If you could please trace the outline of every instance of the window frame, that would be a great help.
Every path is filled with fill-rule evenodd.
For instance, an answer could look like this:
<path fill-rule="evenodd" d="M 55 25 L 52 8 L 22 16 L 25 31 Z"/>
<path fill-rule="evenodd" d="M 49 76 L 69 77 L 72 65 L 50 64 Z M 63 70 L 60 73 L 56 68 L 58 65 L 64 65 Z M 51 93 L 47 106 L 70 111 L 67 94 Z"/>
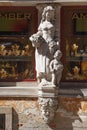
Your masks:
<path fill-rule="evenodd" d="M 63 8 L 74 8 L 72 9 L 80 7 L 78 8 L 85 8 L 83 7 L 87 8 L 87 6 L 82 6 L 76 5 L 78 6 L 74 6 L 68 5 L 70 6 L 61 6 L 60 15 L 60 40 L 61 50 L 63 54 L 62 59 L 61 60 L 64 66 L 65 66 L 66 62 L 66 49 L 65 51 L 66 45 L 64 44 L 64 40 L 65 40 L 63 36 L 63 26 L 64 22 L 62 21 L 64 21 L 63 12 Z M 65 80 L 62 78 L 60 86 L 62 88 L 76 88 L 74 89 L 78 88 L 76 89 L 80 88 L 84 88 L 82 87 L 87 88 L 87 80 L 83 81 L 85 80 L 72 81 L 74 80 Z M 63 77 L 65 73 L 64 72 L 63 70 Z M 65 67 L 64 68 L 65 70 Z"/>

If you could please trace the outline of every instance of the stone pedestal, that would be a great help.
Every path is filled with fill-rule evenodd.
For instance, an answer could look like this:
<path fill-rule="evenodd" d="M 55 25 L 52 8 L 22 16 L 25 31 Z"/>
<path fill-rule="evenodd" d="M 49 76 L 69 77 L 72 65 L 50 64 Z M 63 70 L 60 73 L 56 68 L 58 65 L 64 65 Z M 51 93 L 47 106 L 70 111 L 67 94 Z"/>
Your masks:
<path fill-rule="evenodd" d="M 39 97 L 48 98 L 46 97 L 52 98 L 56 98 L 58 95 L 58 87 L 56 87 L 53 85 L 54 86 L 50 85 L 46 85 L 48 86 L 39 86 L 38 89 L 38 95 Z"/>
<path fill-rule="evenodd" d="M 52 86 L 48 85 L 50 86 L 46 86 L 42 87 L 44 86 L 38 88 L 38 100 L 39 104 L 42 117 L 46 123 L 50 123 L 52 120 L 53 122 L 53 120 L 55 116 L 56 111 L 58 107 L 58 98 L 57 100 L 58 92 L 58 88 L 54 86 Z"/>

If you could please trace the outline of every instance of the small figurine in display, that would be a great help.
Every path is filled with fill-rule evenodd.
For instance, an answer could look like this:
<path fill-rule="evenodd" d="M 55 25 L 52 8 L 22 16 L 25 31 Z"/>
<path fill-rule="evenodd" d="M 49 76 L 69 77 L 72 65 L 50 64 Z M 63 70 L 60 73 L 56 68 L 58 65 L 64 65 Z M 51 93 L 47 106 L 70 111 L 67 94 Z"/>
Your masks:
<path fill-rule="evenodd" d="M 6 56 L 7 52 L 5 45 L 1 45 L 0 48 L 0 55 L 2 56 Z"/>
<path fill-rule="evenodd" d="M 72 48 L 76 57 L 77 54 L 78 46 L 75 42 L 72 46 Z"/>
<path fill-rule="evenodd" d="M 8 51 L 7 55 L 10 56 L 12 55 L 12 50 L 8 50 Z"/>
<path fill-rule="evenodd" d="M 24 48 L 21 52 L 21 56 L 29 56 L 30 54 L 30 47 L 27 43 L 27 46 L 26 44 Z"/>
<path fill-rule="evenodd" d="M 12 54 L 10 55 L 14 56 L 15 54 L 15 45 L 13 45 L 11 46 Z"/>
<path fill-rule="evenodd" d="M 26 78 L 29 74 L 29 69 L 26 68 L 23 73 L 23 78 Z"/>
<path fill-rule="evenodd" d="M 19 47 L 21 47 L 17 44 L 15 44 L 11 46 L 11 51 L 10 50 L 9 50 L 9 55 L 18 56 L 20 55 L 20 52 Z M 10 52 L 11 52 L 12 52 L 11 54 Z"/>
<path fill-rule="evenodd" d="M 29 56 L 29 55 L 30 51 L 29 53 L 30 47 L 28 44 L 24 47 L 25 49 L 25 56 Z M 22 51 L 22 53 L 23 53 L 23 52 Z"/>
<path fill-rule="evenodd" d="M 7 78 L 7 74 L 8 75 L 6 70 L 2 68 L 0 72 L 0 78 L 3 79 Z"/>
<path fill-rule="evenodd" d="M 80 75 L 79 74 L 80 68 L 77 66 L 76 65 L 73 69 L 74 76 L 73 77 L 73 78 L 78 80 L 79 78 L 80 80 Z"/>
<path fill-rule="evenodd" d="M 12 77 L 15 77 L 16 73 L 15 75 L 15 68 L 16 67 L 12 66 Z"/>
<path fill-rule="evenodd" d="M 21 56 L 24 56 L 25 54 L 25 50 L 22 50 L 21 52 Z"/>
<path fill-rule="evenodd" d="M 78 75 L 80 70 L 78 67 L 79 66 L 75 66 L 73 69 L 74 75 Z"/>
<path fill-rule="evenodd" d="M 62 54 L 60 50 L 57 50 L 54 55 L 54 59 L 50 62 L 50 70 L 52 74 L 52 84 L 54 85 L 58 85 L 60 81 L 62 75 L 63 67 L 62 63 L 61 63 L 60 59 L 62 56 Z"/>
<path fill-rule="evenodd" d="M 19 56 L 20 54 L 19 46 L 20 47 L 18 44 L 15 44 L 15 56 Z"/>
<path fill-rule="evenodd" d="M 10 64 L 8 63 L 6 63 L 5 67 L 8 68 L 10 68 Z"/>

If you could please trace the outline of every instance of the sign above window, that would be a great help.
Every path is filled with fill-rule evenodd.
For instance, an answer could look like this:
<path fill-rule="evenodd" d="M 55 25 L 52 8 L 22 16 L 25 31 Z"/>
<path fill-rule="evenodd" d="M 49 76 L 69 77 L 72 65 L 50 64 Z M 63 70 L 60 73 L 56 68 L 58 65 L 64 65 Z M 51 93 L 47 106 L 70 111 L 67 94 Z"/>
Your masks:
<path fill-rule="evenodd" d="M 34 15 L 36 11 L 34 8 L 29 7 L 29 9 L 24 7 L 20 8 L 22 7 L 12 7 L 14 8 L 10 7 L 5 7 L 7 8 L 1 7 L 0 10 L 0 35 L 24 35 L 28 34 L 31 28 L 30 28 L 32 24 L 31 24 L 33 21 L 33 17 L 35 17 L 35 15 Z"/>
<path fill-rule="evenodd" d="M 73 18 L 74 30 L 74 34 L 83 35 L 87 35 L 87 13 L 73 13 L 72 20 Z"/>

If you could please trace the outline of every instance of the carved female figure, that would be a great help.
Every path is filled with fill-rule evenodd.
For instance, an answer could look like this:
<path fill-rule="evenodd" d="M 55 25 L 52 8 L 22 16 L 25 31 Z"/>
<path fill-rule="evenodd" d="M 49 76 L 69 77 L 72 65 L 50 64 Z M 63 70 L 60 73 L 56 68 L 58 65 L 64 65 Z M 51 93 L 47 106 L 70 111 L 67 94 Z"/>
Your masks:
<path fill-rule="evenodd" d="M 38 32 L 37 33 L 32 35 L 30 38 L 30 40 L 31 40 L 34 47 L 36 47 L 35 57 L 36 61 L 36 66 L 37 78 L 41 79 L 45 79 L 49 76 L 47 76 L 49 73 L 49 65 L 50 61 L 53 57 L 53 54 L 56 48 L 57 50 L 58 48 L 57 42 L 54 41 L 55 28 L 54 25 L 54 10 L 52 6 L 48 6 L 46 7 L 45 7 L 43 11 L 42 16 L 41 22 L 38 28 Z"/>

